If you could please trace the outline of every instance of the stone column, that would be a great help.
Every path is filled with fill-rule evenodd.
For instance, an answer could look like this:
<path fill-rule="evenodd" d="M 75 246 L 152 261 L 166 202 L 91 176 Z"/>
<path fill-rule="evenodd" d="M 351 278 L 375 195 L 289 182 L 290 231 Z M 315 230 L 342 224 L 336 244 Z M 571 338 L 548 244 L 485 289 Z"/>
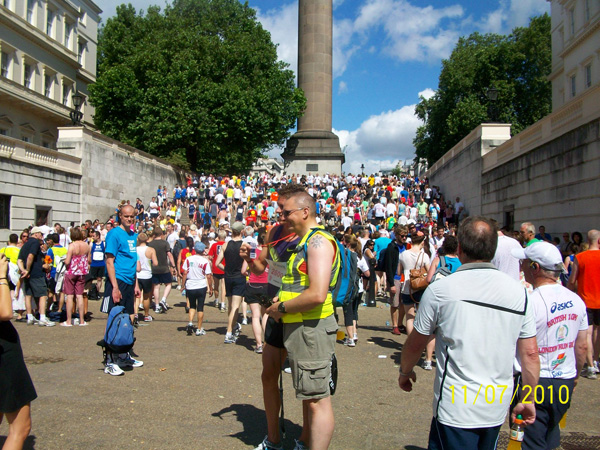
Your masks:
<path fill-rule="evenodd" d="M 332 45 L 333 17 L 332 0 L 299 0 L 298 45 L 298 86 L 303 90 L 307 100 L 307 105 L 303 116 L 298 119 L 298 130 L 288 142 L 283 155 L 287 173 L 330 173 L 341 174 L 341 166 L 345 159 L 339 145 L 339 139 L 332 131 Z"/>

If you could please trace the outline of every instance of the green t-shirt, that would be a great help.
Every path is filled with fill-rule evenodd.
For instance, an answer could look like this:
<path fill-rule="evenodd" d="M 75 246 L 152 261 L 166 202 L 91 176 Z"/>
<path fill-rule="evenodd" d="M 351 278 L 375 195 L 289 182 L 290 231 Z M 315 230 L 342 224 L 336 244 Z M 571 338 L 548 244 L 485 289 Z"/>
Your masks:
<path fill-rule="evenodd" d="M 428 206 L 426 202 L 422 202 L 417 204 L 418 214 L 421 215 L 425 215 L 427 214 Z"/>
<path fill-rule="evenodd" d="M 542 242 L 541 241 L 535 238 L 533 238 L 533 239 L 526 243 L 526 247 L 530 246 L 530 245 L 538 242 Z"/>

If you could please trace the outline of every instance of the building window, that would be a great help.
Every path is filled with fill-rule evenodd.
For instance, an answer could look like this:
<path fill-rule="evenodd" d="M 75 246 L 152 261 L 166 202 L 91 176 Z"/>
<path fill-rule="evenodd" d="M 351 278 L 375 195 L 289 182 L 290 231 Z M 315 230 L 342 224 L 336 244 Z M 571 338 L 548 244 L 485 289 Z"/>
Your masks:
<path fill-rule="evenodd" d="M 27 0 L 27 21 L 32 24 L 34 24 L 34 11 L 36 0 Z"/>
<path fill-rule="evenodd" d="M 572 37 L 575 33 L 575 13 L 574 8 L 573 8 L 569 10 L 569 16 L 570 30 L 570 34 Z"/>
<path fill-rule="evenodd" d="M 0 72 L 1 76 L 5 78 L 9 78 L 9 69 L 10 59 L 9 54 L 3 51 L 2 53 L 1 51 L 1 59 Z"/>
<path fill-rule="evenodd" d="M 586 88 L 587 88 L 591 87 L 592 83 L 592 70 L 591 64 L 587 64 L 589 65 L 585 66 L 585 82 Z"/>
<path fill-rule="evenodd" d="M 21 138 L 22 141 L 27 143 L 31 142 L 31 140 L 30 136 L 24 135 L 22 135 Z"/>
<path fill-rule="evenodd" d="M 590 11 L 590 2 L 589 0 L 585 0 L 584 11 L 585 21 L 586 23 L 589 22 L 591 14 Z"/>
<path fill-rule="evenodd" d="M 32 89 L 33 67 L 29 64 L 25 63 L 24 66 L 24 83 L 23 83 L 26 88 Z"/>
<path fill-rule="evenodd" d="M 79 41 L 78 44 L 78 61 L 82 66 L 84 63 L 85 43 L 86 42 L 80 41 Z"/>
<path fill-rule="evenodd" d="M 64 24 L 64 43 L 65 47 L 70 48 L 70 41 L 72 26 L 71 24 L 65 21 Z"/>
<path fill-rule="evenodd" d="M 52 75 L 45 74 L 44 79 L 44 95 L 47 97 L 51 97 L 52 91 Z"/>
<path fill-rule="evenodd" d="M 9 135 L 8 134 L 8 130 L 4 128 L 0 128 L 0 135 L 5 136 Z"/>
<path fill-rule="evenodd" d="M 576 75 L 572 75 L 570 78 L 571 96 L 571 97 L 575 97 L 576 95 Z"/>
<path fill-rule="evenodd" d="M 0 229 L 10 229 L 10 210 L 11 196 L 5 195 L 0 195 Z"/>
<path fill-rule="evenodd" d="M 50 224 L 51 215 L 51 211 L 53 209 L 49 206 L 44 206 L 36 205 L 35 208 L 36 214 L 35 218 L 35 222 L 38 226 Z"/>
<path fill-rule="evenodd" d="M 63 84 L 62 101 L 63 105 L 68 107 L 69 105 L 69 99 L 70 89 L 70 85 L 66 84 Z"/>
<path fill-rule="evenodd" d="M 54 14 L 52 10 L 48 9 L 47 10 L 47 15 L 46 30 L 46 34 L 51 37 L 53 37 L 53 32 Z"/>

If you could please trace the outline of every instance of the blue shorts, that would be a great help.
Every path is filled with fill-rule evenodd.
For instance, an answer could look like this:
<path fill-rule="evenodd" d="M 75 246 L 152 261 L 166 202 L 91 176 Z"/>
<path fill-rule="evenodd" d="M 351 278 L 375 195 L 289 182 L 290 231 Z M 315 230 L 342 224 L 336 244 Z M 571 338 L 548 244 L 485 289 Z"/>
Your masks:
<path fill-rule="evenodd" d="M 164 273 L 162 274 L 153 274 L 152 277 L 152 282 L 154 285 L 161 284 L 170 284 L 173 282 L 173 278 L 171 274 L 172 273 Z"/>
<path fill-rule="evenodd" d="M 501 425 L 495 427 L 470 429 L 454 427 L 440 424 L 434 416 L 431 423 L 428 448 L 430 450 L 460 450 L 467 449 L 490 450 L 496 450 L 499 432 Z"/>
<path fill-rule="evenodd" d="M 108 313 L 114 306 L 119 305 L 124 306 L 125 310 L 129 315 L 134 314 L 134 297 L 135 289 L 133 284 L 128 284 L 121 280 L 117 279 L 118 287 L 122 297 L 119 303 L 114 304 L 112 296 L 113 287 L 108 277 L 107 276 L 105 283 L 104 298 L 108 300 Z"/>

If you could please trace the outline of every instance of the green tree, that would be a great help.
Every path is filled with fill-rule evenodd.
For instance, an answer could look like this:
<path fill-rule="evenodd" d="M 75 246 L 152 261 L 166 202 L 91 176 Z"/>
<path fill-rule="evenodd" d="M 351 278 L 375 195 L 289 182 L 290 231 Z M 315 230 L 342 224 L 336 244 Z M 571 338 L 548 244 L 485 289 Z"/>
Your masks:
<path fill-rule="evenodd" d="M 434 96 L 428 99 L 421 98 L 415 109 L 415 113 L 425 123 L 418 128 L 414 142 L 417 158 L 427 160 L 430 166 L 477 126 L 483 122 L 496 121 L 510 124 L 513 136 L 551 112 L 551 85 L 547 78 L 551 70 L 551 50 L 550 17 L 545 14 L 538 17 L 532 18 L 528 27 L 515 28 L 509 36 L 474 33 L 466 38 L 460 38 L 450 57 L 442 62 L 442 70 L 439 77 L 439 86 Z M 498 93 L 497 101 L 491 103 L 486 96 L 490 87 L 495 87 Z"/>
<path fill-rule="evenodd" d="M 159 7 L 150 6 L 146 13 L 137 13 L 131 4 L 118 6 L 116 17 L 109 18 L 99 34 L 97 83 L 90 87 L 90 101 L 96 107 L 95 124 L 105 134 L 147 152 L 199 171 L 223 173 L 247 171 L 265 149 L 284 142 L 306 104 L 305 96 L 295 85 L 294 76 L 285 63 L 277 60 L 276 47 L 257 19 L 254 10 L 236 0 L 176 0 L 162 11 Z"/>

